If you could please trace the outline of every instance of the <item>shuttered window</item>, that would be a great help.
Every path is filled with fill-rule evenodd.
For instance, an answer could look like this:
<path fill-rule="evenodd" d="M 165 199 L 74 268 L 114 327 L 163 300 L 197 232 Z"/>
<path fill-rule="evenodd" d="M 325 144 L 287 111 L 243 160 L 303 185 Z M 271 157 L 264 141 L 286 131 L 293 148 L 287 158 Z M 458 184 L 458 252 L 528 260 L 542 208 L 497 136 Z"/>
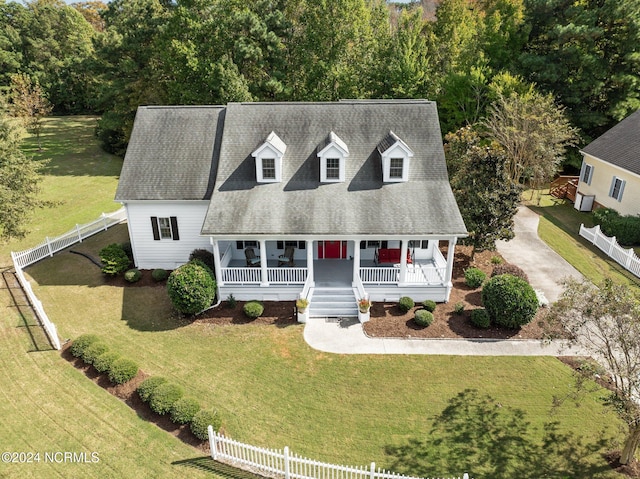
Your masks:
<path fill-rule="evenodd" d="M 177 217 L 172 216 L 170 217 L 151 217 L 151 222 L 154 240 L 159 241 L 164 239 L 179 240 L 179 235 Z"/>

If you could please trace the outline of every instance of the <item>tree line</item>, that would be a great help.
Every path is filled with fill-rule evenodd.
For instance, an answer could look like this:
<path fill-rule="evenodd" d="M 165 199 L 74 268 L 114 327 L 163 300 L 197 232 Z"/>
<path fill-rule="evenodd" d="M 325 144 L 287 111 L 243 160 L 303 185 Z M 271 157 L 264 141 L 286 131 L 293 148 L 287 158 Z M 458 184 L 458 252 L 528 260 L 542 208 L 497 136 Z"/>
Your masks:
<path fill-rule="evenodd" d="M 34 0 L 23 3 L 0 2 L 0 88 L 9 89 L 14 75 L 23 73 L 40 86 L 57 114 L 94 113 L 102 115 L 98 133 L 107 150 L 120 154 L 124 153 L 138 104 L 224 104 L 230 101 L 324 101 L 345 98 L 428 98 L 438 102 L 443 134 L 480 121 L 500 96 L 534 90 L 564 106 L 567 117 L 587 141 L 640 107 L 640 8 L 636 0 L 440 0 L 435 12 L 423 10 L 418 2 L 406 5 L 374 0 L 116 0 L 108 4 L 95 0 L 66 5 L 60 0 Z"/>

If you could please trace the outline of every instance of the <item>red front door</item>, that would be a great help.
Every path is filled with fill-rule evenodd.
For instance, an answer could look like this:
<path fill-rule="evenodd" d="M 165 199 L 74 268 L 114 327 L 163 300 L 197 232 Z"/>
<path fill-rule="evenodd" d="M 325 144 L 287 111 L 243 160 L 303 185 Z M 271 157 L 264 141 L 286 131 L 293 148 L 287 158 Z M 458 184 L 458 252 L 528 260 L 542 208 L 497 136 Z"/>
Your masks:
<path fill-rule="evenodd" d="M 318 259 L 337 259 L 346 258 L 347 241 L 322 241 L 318 243 Z"/>

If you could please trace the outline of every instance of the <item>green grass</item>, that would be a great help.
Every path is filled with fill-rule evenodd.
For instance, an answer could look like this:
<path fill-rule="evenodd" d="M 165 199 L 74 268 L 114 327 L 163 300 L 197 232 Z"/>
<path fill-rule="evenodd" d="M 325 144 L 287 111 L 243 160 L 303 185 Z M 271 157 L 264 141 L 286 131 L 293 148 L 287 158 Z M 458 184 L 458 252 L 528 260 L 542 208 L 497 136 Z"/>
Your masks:
<path fill-rule="evenodd" d="M 136 360 L 147 374 L 161 375 L 185 388 L 186 394 L 221 412 L 225 432 L 235 439 L 266 447 L 288 447 L 302 455 L 329 462 L 359 465 L 375 461 L 377 465 L 416 475 L 457 475 L 468 471 L 475 477 L 502 477 L 502 471 L 517 477 L 538 477 L 529 465 L 548 461 L 549 477 L 615 477 L 600 455 L 622 438 L 619 420 L 598 401 L 602 392 L 587 395 L 578 406 L 568 402 L 552 413 L 553 397 L 567 395 L 571 390 L 572 372 L 555 358 L 333 355 L 312 350 L 302 339 L 302 324 L 284 327 L 248 325 L 220 326 L 180 320 L 172 312 L 164 288 L 130 287 L 122 288 L 105 285 L 98 268 L 81 256 L 63 253 L 29 268 L 38 294 L 63 337 L 75 337 L 86 332 L 95 333 L 124 354 Z M 123 240 L 127 228 L 121 226 L 83 242 L 82 250 L 93 255 L 106 243 Z M 516 453 L 506 458 L 501 451 L 512 443 L 510 437 L 500 437 L 511 428 L 518 429 L 518 447 L 527 451 L 527 459 Z M 542 446 L 543 437 L 556 420 L 558 439 L 550 446 Z M 490 435 L 497 441 L 481 447 L 486 440 L 482 429 L 499 425 Z M 448 423 L 476 425 L 451 431 L 441 428 Z M 461 393 L 467 408 L 452 408 Z"/>
<path fill-rule="evenodd" d="M 118 179 L 122 165 L 122 159 L 104 152 L 98 145 L 93 133 L 96 125 L 96 116 L 72 116 L 70 117 L 52 117 L 45 120 L 41 137 L 43 151 L 39 152 L 35 138 L 27 137 L 23 146 L 25 153 L 36 161 L 51 159 L 44 171 L 44 177 L 41 186 L 40 199 L 59 203 L 56 207 L 36 210 L 28 222 L 29 233 L 25 238 L 0 244 L 0 266 L 8 266 L 11 262 L 9 251 L 20 251 L 39 244 L 47 236 L 54 237 L 71 229 L 77 224 L 83 224 L 94 220 L 103 212 L 110 212 L 119 209 L 120 205 L 113 201 Z"/>
<path fill-rule="evenodd" d="M 538 231 L 540 238 L 570 263 L 587 278 L 596 284 L 606 278 L 611 278 L 618 283 L 629 285 L 640 291 L 640 280 L 608 257 L 584 238 L 579 236 L 580 225 L 583 224 L 587 227 L 592 227 L 594 223 L 592 213 L 578 212 L 571 203 L 556 199 L 547 194 L 542 194 L 540 204 L 528 204 L 530 208 L 541 215 Z M 530 193 L 525 193 L 524 198 L 528 199 Z"/>

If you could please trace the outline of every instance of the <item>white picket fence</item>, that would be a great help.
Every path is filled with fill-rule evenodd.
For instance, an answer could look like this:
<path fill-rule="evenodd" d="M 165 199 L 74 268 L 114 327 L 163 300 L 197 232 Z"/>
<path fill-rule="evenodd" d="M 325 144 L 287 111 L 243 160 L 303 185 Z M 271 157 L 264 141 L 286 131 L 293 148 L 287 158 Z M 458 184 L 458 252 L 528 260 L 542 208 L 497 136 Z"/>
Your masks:
<path fill-rule="evenodd" d="M 581 223 L 579 234 L 583 237 L 588 240 L 626 269 L 636 276 L 640 277 L 640 259 L 635 253 L 633 248 L 626 249 L 621 247 L 617 242 L 615 237 L 609 237 L 601 232 L 599 224 L 591 228 L 587 228 Z"/>
<path fill-rule="evenodd" d="M 62 235 L 55 238 L 46 237 L 44 241 L 38 245 L 27 250 L 11 254 L 14 264 L 23 268 L 36 262 L 46 257 L 51 257 L 54 253 L 66 248 L 83 240 L 101 231 L 105 231 L 110 227 L 123 222 L 126 218 L 126 212 L 124 207 L 117 211 L 109 214 L 102 213 L 101 217 L 90 223 L 82 225 L 76 225 L 73 229 Z"/>
<path fill-rule="evenodd" d="M 11 253 L 16 276 L 24 291 L 51 343 L 57 350 L 62 349 L 55 324 L 49 319 L 41 303 L 33 291 L 30 283 L 26 278 L 23 272 L 24 268 L 44 258 L 53 256 L 54 253 L 66 248 L 110 227 L 123 222 L 126 218 L 126 209 L 122 208 L 116 212 L 108 214 L 103 213 L 99 219 L 84 225 L 78 225 L 72 230 L 56 238 L 51 239 L 47 236 L 44 242 L 33 248 L 24 251 Z"/>
<path fill-rule="evenodd" d="M 302 457 L 290 452 L 287 446 L 283 450 L 267 449 L 245 444 L 228 438 L 216 432 L 209 425 L 208 430 L 211 457 L 214 460 L 227 463 L 235 467 L 268 477 L 283 479 L 423 479 L 382 470 L 373 463 L 369 466 L 344 466 L 325 463 Z M 460 479 L 469 479 L 469 475 L 465 473 Z"/>

